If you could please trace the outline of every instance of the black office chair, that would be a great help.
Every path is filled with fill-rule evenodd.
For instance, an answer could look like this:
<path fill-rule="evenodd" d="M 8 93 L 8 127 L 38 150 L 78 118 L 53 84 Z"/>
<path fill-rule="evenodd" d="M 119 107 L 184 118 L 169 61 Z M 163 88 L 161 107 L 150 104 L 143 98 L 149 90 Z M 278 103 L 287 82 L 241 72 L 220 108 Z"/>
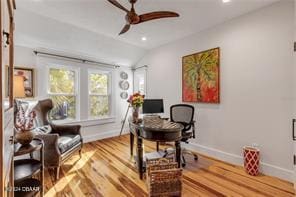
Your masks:
<path fill-rule="evenodd" d="M 191 138 L 195 138 L 195 121 L 193 120 L 194 116 L 194 107 L 190 105 L 184 104 L 175 104 L 177 105 L 172 105 L 170 108 L 170 120 L 173 122 L 175 122 L 183 125 L 184 127 L 182 131 L 182 142 L 189 143 L 188 139 L 189 140 Z M 187 154 L 193 155 L 195 160 L 198 160 L 198 156 L 194 153 L 184 148 L 182 148 L 182 164 L 183 168 L 186 164 L 186 163 L 184 155 Z"/>

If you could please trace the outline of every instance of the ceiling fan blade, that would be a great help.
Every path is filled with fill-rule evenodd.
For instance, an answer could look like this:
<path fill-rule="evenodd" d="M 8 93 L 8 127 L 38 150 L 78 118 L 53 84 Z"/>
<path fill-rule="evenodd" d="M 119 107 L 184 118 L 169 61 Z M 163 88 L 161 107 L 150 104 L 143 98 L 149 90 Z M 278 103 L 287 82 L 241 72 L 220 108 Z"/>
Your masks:
<path fill-rule="evenodd" d="M 118 8 L 128 13 L 130 11 L 124 7 L 116 0 L 108 0 L 109 2 Z"/>
<path fill-rule="evenodd" d="M 126 33 L 130 28 L 130 24 L 126 24 L 123 28 L 119 34 L 120 35 Z"/>
<path fill-rule="evenodd" d="M 157 11 L 155 12 L 148 13 L 140 15 L 139 14 L 140 20 L 139 24 L 140 23 L 152 20 L 164 18 L 173 17 L 179 17 L 179 14 L 174 12 L 166 11 Z"/>

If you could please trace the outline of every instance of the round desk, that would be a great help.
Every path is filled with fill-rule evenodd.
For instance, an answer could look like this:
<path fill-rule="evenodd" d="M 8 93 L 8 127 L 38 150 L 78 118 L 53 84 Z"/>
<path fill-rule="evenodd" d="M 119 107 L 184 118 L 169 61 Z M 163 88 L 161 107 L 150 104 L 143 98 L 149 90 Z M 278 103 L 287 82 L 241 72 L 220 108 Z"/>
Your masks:
<path fill-rule="evenodd" d="M 140 180 L 141 178 L 142 180 L 144 171 L 143 166 L 144 166 L 143 157 L 143 139 L 155 142 L 175 142 L 176 160 L 179 168 L 181 165 L 181 152 L 180 141 L 182 138 L 182 132 L 183 126 L 177 123 L 171 122 L 167 120 L 157 117 L 153 117 L 145 118 L 139 123 L 134 123 L 131 118 L 129 119 L 130 135 L 130 152 L 132 156 L 133 154 L 134 136 L 137 140 L 137 162 Z"/>

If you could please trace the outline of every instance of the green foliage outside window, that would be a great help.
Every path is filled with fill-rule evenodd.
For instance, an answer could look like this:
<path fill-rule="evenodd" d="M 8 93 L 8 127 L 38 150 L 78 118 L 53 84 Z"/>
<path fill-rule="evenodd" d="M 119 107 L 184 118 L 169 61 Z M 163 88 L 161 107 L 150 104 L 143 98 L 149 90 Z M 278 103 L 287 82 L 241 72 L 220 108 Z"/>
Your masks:
<path fill-rule="evenodd" d="M 75 84 L 75 71 L 63 69 L 57 69 L 51 68 L 49 72 L 49 83 L 50 85 L 49 89 L 50 93 L 50 97 L 53 101 L 54 105 L 54 109 L 51 112 L 51 118 L 55 120 L 64 119 L 68 118 L 71 119 L 75 119 L 76 117 L 76 107 Z"/>
<path fill-rule="evenodd" d="M 96 73 L 93 73 L 89 74 L 89 84 L 90 82 L 89 88 L 90 98 L 89 96 L 90 112 L 90 116 L 93 117 L 99 117 L 108 116 L 109 114 L 109 105 L 108 86 L 108 75 L 106 74 Z"/>
<path fill-rule="evenodd" d="M 70 70 L 62 69 L 50 69 L 50 93 L 55 93 L 70 94 L 74 94 L 75 92 L 75 72 Z"/>
<path fill-rule="evenodd" d="M 57 96 L 51 95 L 50 97 L 52 100 L 54 104 L 54 108 L 52 110 L 50 115 L 53 120 L 71 119 L 75 119 L 76 117 L 76 97 L 74 96 Z"/>
<path fill-rule="evenodd" d="M 108 116 L 109 114 L 109 101 L 108 96 L 90 96 L 90 113 L 91 117 L 99 117 Z"/>

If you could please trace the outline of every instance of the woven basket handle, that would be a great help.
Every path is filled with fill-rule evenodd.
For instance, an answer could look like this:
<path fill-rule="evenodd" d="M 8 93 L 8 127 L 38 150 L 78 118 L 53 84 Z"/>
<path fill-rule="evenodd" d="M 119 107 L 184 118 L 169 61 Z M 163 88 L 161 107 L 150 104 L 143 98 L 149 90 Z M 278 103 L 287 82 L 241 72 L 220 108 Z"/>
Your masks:
<path fill-rule="evenodd" d="M 157 161 L 159 161 L 159 163 L 169 163 L 171 162 L 167 159 L 165 158 L 161 158 Z"/>

